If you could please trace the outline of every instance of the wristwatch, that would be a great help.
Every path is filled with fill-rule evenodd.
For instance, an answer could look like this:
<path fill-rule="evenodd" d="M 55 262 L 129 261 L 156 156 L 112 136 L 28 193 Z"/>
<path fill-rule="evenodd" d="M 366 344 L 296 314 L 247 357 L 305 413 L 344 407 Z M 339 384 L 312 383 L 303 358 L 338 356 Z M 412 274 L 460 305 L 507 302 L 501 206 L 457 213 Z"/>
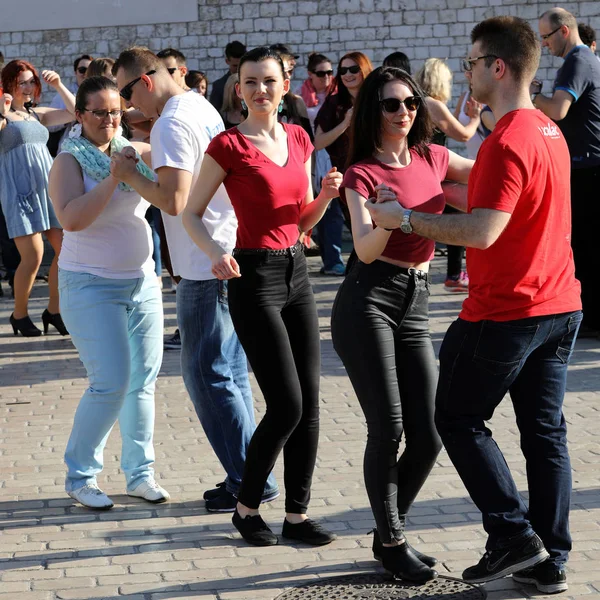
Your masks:
<path fill-rule="evenodd" d="M 411 234 L 413 232 L 413 228 L 410 222 L 410 218 L 413 211 L 408 209 L 404 211 L 402 220 L 400 225 L 400 229 L 403 233 L 407 234 Z"/>

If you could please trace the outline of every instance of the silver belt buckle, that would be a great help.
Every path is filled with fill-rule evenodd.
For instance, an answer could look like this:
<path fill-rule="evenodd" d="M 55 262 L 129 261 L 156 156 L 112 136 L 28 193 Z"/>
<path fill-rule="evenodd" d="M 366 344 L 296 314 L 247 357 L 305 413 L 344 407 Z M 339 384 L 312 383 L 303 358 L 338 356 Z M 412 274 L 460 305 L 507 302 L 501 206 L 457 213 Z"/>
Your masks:
<path fill-rule="evenodd" d="M 291 257 L 295 257 L 295 256 L 298 252 L 297 244 L 295 244 L 295 245 L 289 248 L 290 253 Z"/>

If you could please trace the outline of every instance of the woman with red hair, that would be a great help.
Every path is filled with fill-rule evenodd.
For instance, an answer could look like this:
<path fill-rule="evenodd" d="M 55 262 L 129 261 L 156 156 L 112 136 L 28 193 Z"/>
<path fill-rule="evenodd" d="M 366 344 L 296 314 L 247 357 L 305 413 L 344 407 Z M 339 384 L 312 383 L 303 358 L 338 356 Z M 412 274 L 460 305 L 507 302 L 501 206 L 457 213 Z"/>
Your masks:
<path fill-rule="evenodd" d="M 353 105 L 364 80 L 373 69 L 370 59 L 361 52 L 349 52 L 340 59 L 334 85 L 337 91 L 328 95 L 315 120 L 315 150 L 325 148 L 329 154 L 332 166 L 343 172 L 345 168 L 349 145 L 348 129 L 351 122 Z M 321 272 L 328 275 L 343 275 L 345 271 L 341 254 L 342 230 L 344 218 L 339 199 L 334 199 L 317 228 L 319 246 L 321 250 L 324 265 Z"/>
<path fill-rule="evenodd" d="M 42 71 L 42 79 L 56 90 L 64 101 L 68 110 L 36 106 L 42 91 L 40 79 L 35 68 L 28 62 L 14 59 L 3 68 L 1 77 L 3 93 L 0 97 L 0 200 L 5 218 L 9 237 L 14 240 L 20 255 L 20 262 L 14 276 L 14 310 L 10 320 L 15 336 L 18 332 L 27 337 L 41 336 L 41 330 L 34 325 L 28 314 L 28 301 L 43 255 L 42 231 L 56 252 L 49 273 L 49 304 L 42 316 L 45 333 L 51 323 L 63 336 L 68 333 L 62 321 L 59 310 L 58 279 L 57 261 L 62 241 L 62 231 L 51 204 L 47 190 L 48 174 L 53 161 L 46 146 L 48 139 L 47 126 L 61 125 L 74 120 L 75 99 L 71 92 L 62 84 L 58 74 L 52 71 Z"/>

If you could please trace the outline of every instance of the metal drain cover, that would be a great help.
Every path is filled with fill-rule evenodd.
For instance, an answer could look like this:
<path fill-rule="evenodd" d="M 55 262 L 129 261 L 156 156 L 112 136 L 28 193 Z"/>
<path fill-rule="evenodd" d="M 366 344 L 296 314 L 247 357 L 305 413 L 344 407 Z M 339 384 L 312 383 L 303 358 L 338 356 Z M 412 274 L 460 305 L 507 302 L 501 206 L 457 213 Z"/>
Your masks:
<path fill-rule="evenodd" d="M 354 574 L 320 580 L 291 589 L 278 596 L 276 600 L 395 600 L 406 599 L 419 600 L 423 599 L 454 600 L 485 600 L 487 595 L 484 589 L 470 584 L 460 580 L 442 576 L 421 586 L 404 584 L 399 581 L 392 580 L 387 575 L 376 573 Z"/>

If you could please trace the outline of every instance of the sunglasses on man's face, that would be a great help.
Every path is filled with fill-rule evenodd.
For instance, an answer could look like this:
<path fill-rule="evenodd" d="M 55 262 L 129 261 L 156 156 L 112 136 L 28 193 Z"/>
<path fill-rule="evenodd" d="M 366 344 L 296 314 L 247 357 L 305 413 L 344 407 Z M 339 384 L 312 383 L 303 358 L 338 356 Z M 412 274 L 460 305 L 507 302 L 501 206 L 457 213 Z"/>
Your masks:
<path fill-rule="evenodd" d="M 360 68 L 357 64 L 349 67 L 341 67 L 339 68 L 339 72 L 340 76 L 342 76 L 348 73 L 348 72 L 352 74 L 357 74 L 360 72 Z"/>
<path fill-rule="evenodd" d="M 167 72 L 168 71 L 170 75 L 172 75 L 179 69 L 176 67 L 170 67 L 172 68 L 167 68 Z"/>
<path fill-rule="evenodd" d="M 142 79 L 143 75 L 136 78 L 123 87 L 119 92 L 121 97 L 126 101 L 130 101 L 133 91 L 133 87 Z M 144 74 L 148 76 L 155 74 L 157 70 L 152 70 Z"/>
<path fill-rule="evenodd" d="M 332 76 L 333 74 L 333 70 L 329 69 L 331 70 L 325 70 L 313 71 L 313 72 L 316 76 L 320 78 L 324 78 L 328 76 Z"/>
<path fill-rule="evenodd" d="M 380 100 L 380 104 L 383 110 L 387 113 L 395 113 L 399 111 L 402 104 L 405 106 L 408 111 L 415 111 L 419 108 L 421 101 L 420 97 L 414 96 L 410 96 L 402 100 L 395 98 L 388 98 Z"/>
<path fill-rule="evenodd" d="M 83 67 L 78 67 L 76 70 L 78 73 L 84 75 L 86 72 L 88 67 L 87 67 L 81 66 Z"/>

